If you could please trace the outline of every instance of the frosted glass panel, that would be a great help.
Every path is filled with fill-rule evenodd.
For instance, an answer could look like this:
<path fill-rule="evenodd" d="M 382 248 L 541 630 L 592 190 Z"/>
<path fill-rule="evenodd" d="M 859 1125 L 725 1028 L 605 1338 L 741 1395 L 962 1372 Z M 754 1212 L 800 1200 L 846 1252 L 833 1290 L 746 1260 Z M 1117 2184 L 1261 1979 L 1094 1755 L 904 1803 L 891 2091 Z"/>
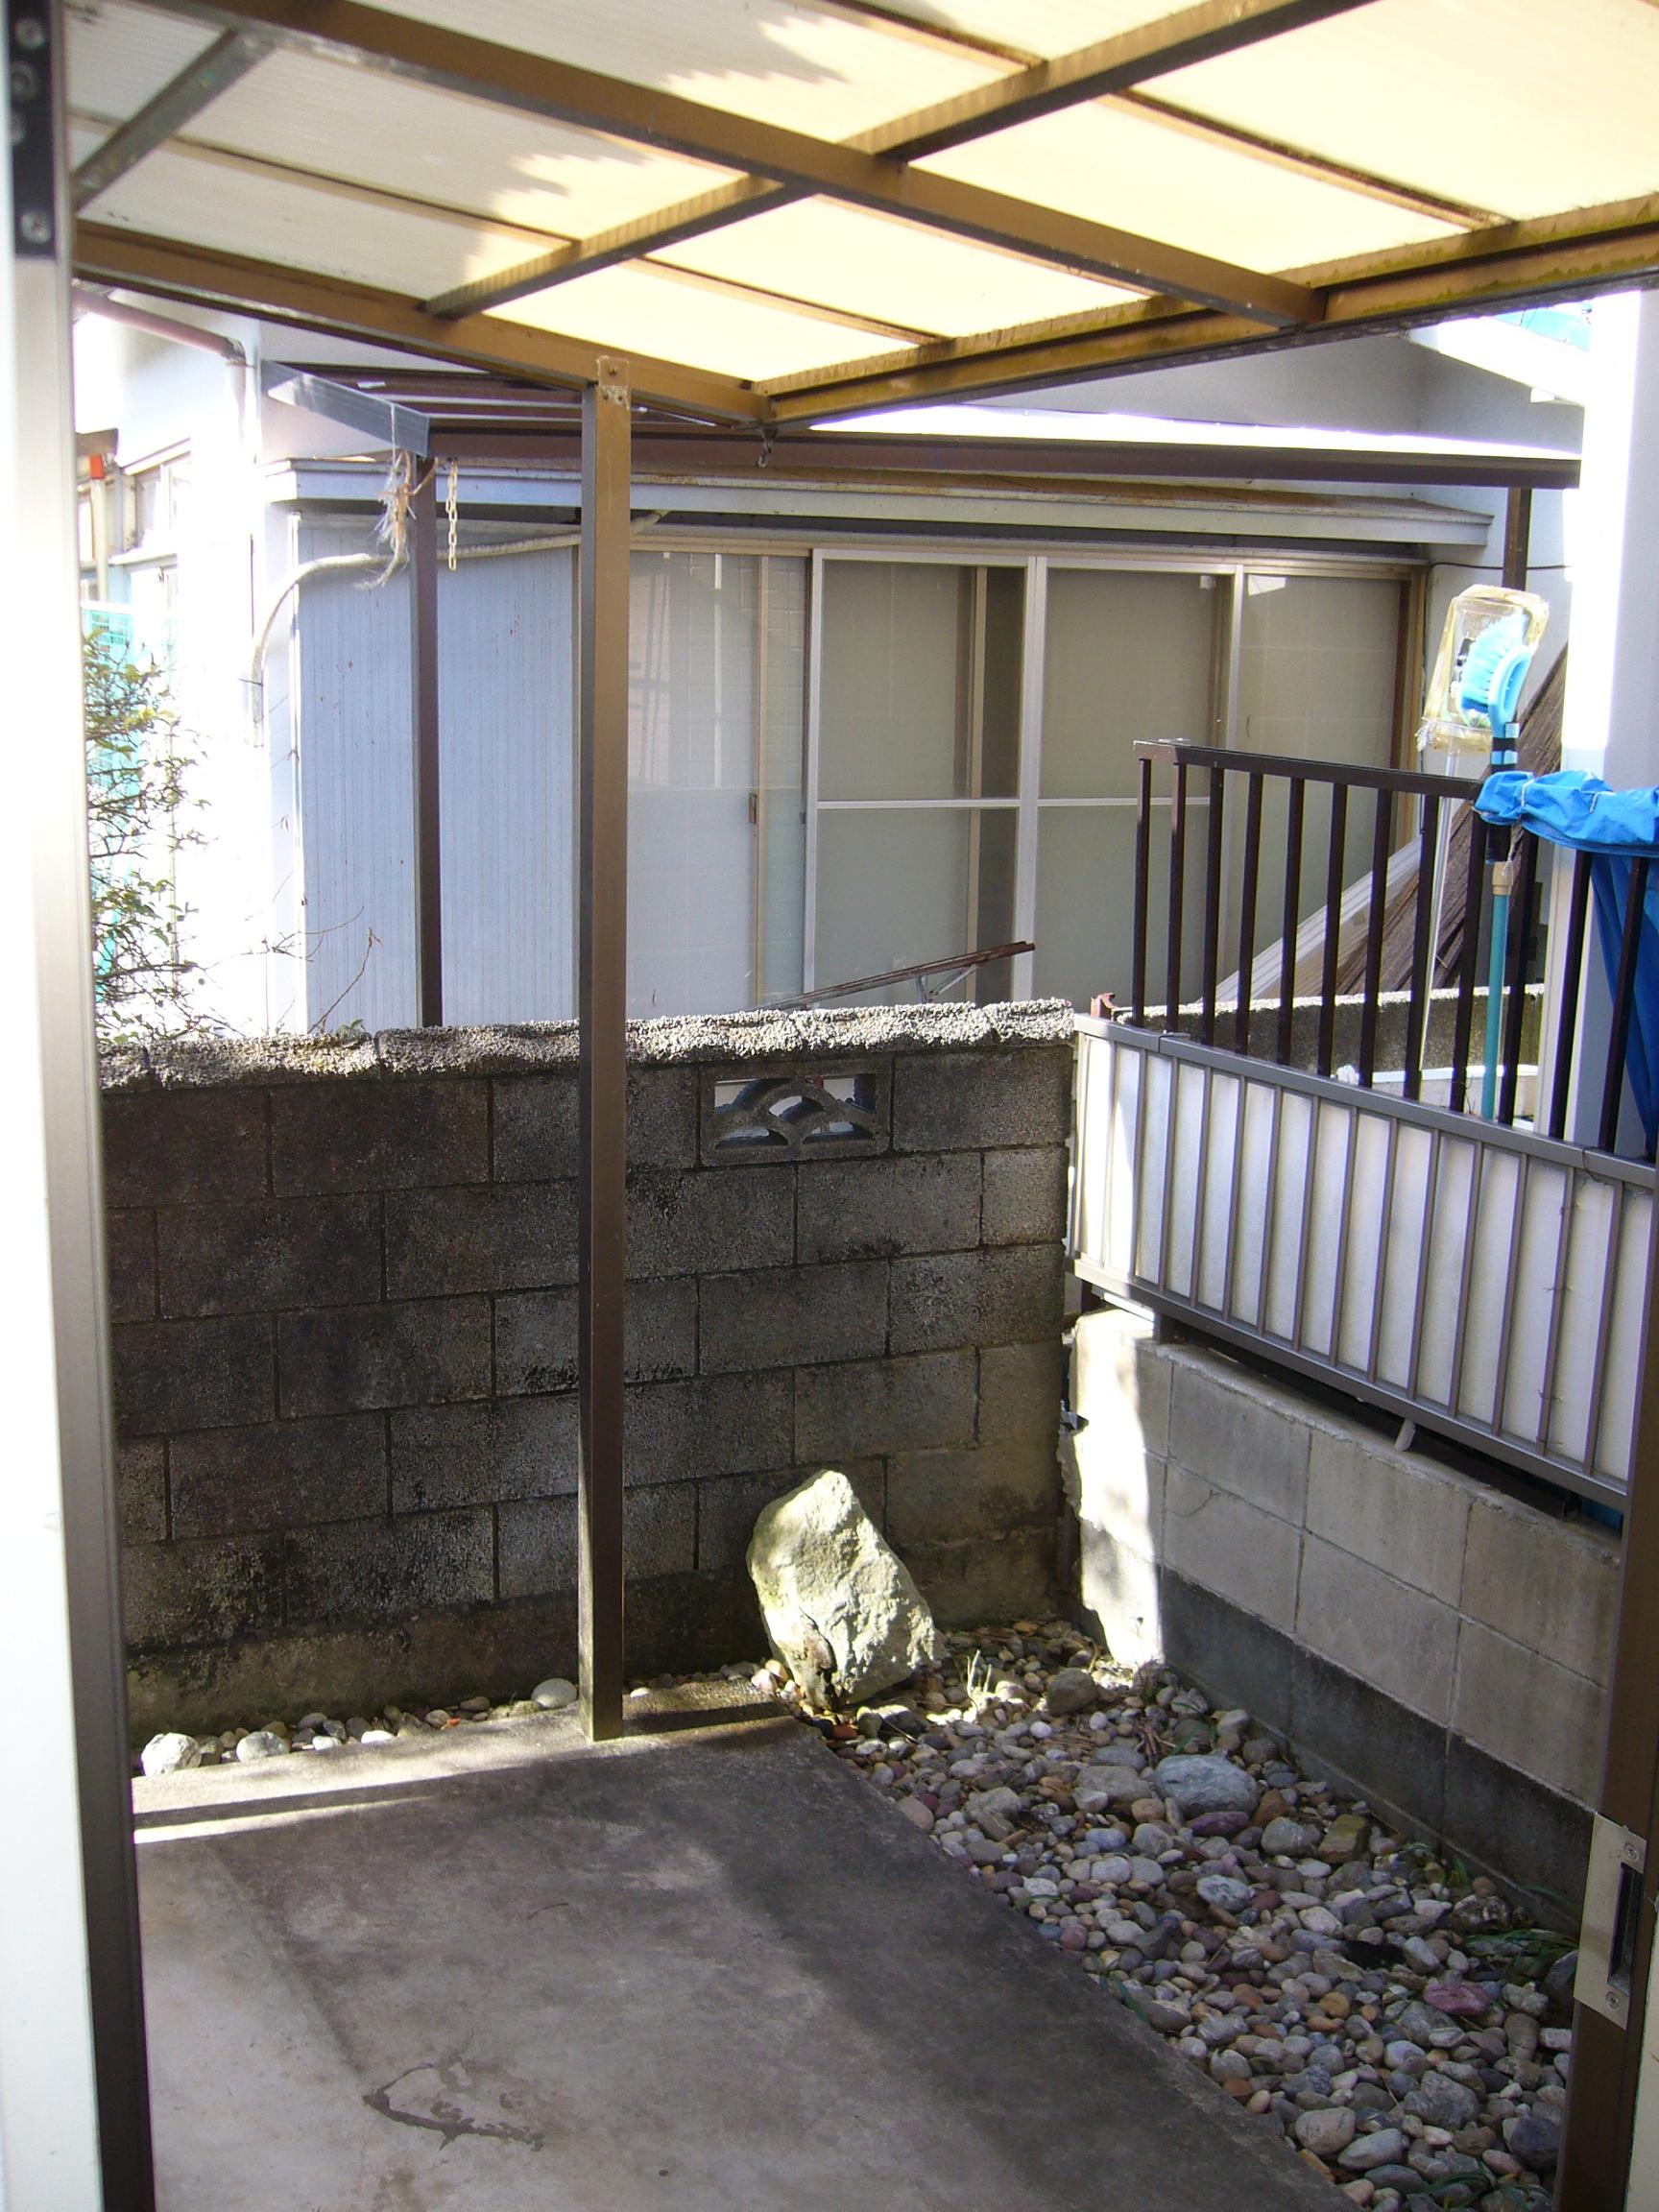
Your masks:
<path fill-rule="evenodd" d="M 1051 569 L 1048 578 L 1041 790 L 1045 798 L 1132 797 L 1136 787 L 1133 744 L 1160 738 L 1195 743 L 1214 742 L 1211 702 L 1214 623 L 1224 596 L 1210 578 L 1184 574 Z"/>
<path fill-rule="evenodd" d="M 859 810 L 822 813 L 819 828 L 816 981 L 823 986 L 1010 941 L 1012 930 L 1015 826 L 1014 810 Z M 986 1000 L 1007 995 L 1008 978 L 987 969 L 978 979 L 977 996 Z M 912 982 L 862 994 L 868 1001 L 914 999 L 917 986 Z"/>
<path fill-rule="evenodd" d="M 1035 995 L 1067 998 L 1083 1011 L 1095 994 L 1111 993 L 1120 1008 L 1132 1003 L 1136 825 L 1134 806 L 1054 806 L 1044 807 L 1040 825 L 1035 971 Z M 1147 1003 L 1163 1004 L 1166 990 L 1169 806 L 1156 804 L 1151 820 Z M 1190 798 L 1183 934 L 1182 998 L 1196 995 L 1201 977 L 1200 905 L 1201 867 L 1193 864 L 1207 831 L 1208 806 Z"/>
<path fill-rule="evenodd" d="M 821 796 L 831 801 L 1013 796 L 1017 776 L 1019 661 L 1022 578 L 1018 570 L 978 571 L 950 565 L 830 560 L 824 566 L 819 783 Z"/>
<path fill-rule="evenodd" d="M 1254 750 L 1356 764 L 1387 765 L 1393 741 L 1395 677 L 1402 587 L 1391 580 L 1312 577 L 1249 577 L 1243 600 L 1240 678 L 1240 743 Z"/>
<path fill-rule="evenodd" d="M 1387 766 L 1392 758 L 1395 729 L 1395 690 L 1402 587 L 1395 581 L 1373 578 L 1247 578 L 1242 615 L 1239 743 L 1244 749 L 1355 765 Z M 1263 812 L 1256 949 L 1276 943 L 1282 933 L 1286 836 L 1286 795 L 1270 787 Z M 1324 902 L 1331 831 L 1329 789 L 1310 783 L 1307 788 L 1298 907 L 1303 920 Z M 1354 794 L 1349 803 L 1342 878 L 1349 883 L 1369 871 L 1373 811 L 1370 795 Z M 1227 842 L 1232 884 L 1240 882 L 1245 793 L 1239 779 L 1229 778 Z"/>
<path fill-rule="evenodd" d="M 763 998 L 799 992 L 803 982 L 805 824 L 803 783 L 805 718 L 805 656 L 808 563 L 793 557 L 765 557 L 758 563 L 761 590 L 760 618 L 764 656 L 761 677 L 761 756 L 759 781 L 761 968 L 755 996 Z"/>
<path fill-rule="evenodd" d="M 799 916 L 799 723 L 803 678 L 803 562 L 780 560 L 762 563 L 754 556 L 641 550 L 632 560 L 630 668 L 630 874 L 629 1011 L 632 1016 L 730 1010 L 753 1003 L 756 993 L 757 821 L 762 812 L 781 827 L 776 869 L 782 885 L 767 898 L 767 915 L 782 940 L 773 954 L 788 989 L 790 951 L 786 923 L 794 815 L 794 911 Z M 783 780 L 767 789 L 768 807 L 751 802 L 760 788 L 759 732 L 767 730 L 765 774 Z M 791 713 L 798 733 L 791 767 L 787 739 Z M 793 956 L 798 975 L 799 921 Z"/>

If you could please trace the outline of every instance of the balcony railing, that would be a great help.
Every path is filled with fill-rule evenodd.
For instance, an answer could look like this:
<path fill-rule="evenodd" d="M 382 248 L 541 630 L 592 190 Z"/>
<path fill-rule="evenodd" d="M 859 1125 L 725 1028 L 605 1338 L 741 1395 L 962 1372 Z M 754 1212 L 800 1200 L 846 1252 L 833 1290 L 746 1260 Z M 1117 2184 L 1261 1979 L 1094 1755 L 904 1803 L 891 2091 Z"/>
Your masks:
<path fill-rule="evenodd" d="M 1158 744 L 1138 746 L 1140 798 L 1131 1003 L 1113 1020 L 1080 1019 L 1070 1241 L 1082 1278 L 1587 1498 L 1618 1504 L 1625 1496 L 1653 1207 L 1653 1166 L 1616 1156 L 1647 872 L 1634 866 L 1595 1063 L 1575 1077 L 1574 1063 L 1591 893 L 1589 861 L 1576 859 L 1566 889 L 1555 1015 L 1543 1021 L 1538 930 L 1543 871 L 1533 838 L 1489 831 L 1471 806 L 1478 783 L 1443 777 Z M 1509 918 L 1505 955 L 1492 968 L 1493 863 L 1507 861 Z M 1167 845 L 1153 846 L 1156 774 L 1171 778 Z"/>
<path fill-rule="evenodd" d="M 1489 1120 L 1564 1140 L 1570 1127 L 1604 1152 L 1618 1146 L 1647 862 L 1631 867 L 1605 1034 L 1573 1084 L 1591 892 L 1590 859 L 1575 855 L 1565 903 L 1565 938 L 1549 1032 L 1537 1035 L 1540 911 L 1546 871 L 1533 836 L 1489 827 L 1473 811 L 1479 781 L 1152 741 L 1137 745 L 1138 820 L 1129 1020 L 1328 1077 L 1335 1074 L 1344 1028 L 1355 1050 L 1341 1071 L 1364 1090 L 1382 1084 L 1411 1102 L 1430 1094 L 1455 1113 L 1482 1103 L 1482 1076 L 1491 1062 Z M 1499 973 L 1492 974 L 1493 869 L 1507 862 L 1506 931 Z M 1167 854 L 1154 853 L 1155 778 L 1168 777 Z M 1445 1062 L 1431 1074 L 1425 1051 L 1437 1043 Z"/>

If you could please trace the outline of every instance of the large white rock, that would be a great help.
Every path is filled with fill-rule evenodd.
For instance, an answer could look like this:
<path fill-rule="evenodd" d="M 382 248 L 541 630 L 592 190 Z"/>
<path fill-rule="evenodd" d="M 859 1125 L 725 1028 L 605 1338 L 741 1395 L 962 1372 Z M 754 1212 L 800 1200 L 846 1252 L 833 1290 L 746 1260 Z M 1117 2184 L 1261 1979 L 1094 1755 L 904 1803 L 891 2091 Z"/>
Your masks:
<path fill-rule="evenodd" d="M 843 1475 L 828 1469 L 766 1506 L 757 1519 L 746 1557 L 773 1648 L 809 1696 L 820 1702 L 851 1703 L 865 1700 L 906 1679 L 940 1653 L 940 1640 L 929 1610 L 907 1571 L 877 1529 Z"/>
<path fill-rule="evenodd" d="M 153 1777 L 198 1767 L 201 1759 L 200 1747 L 195 1739 L 180 1732 L 169 1732 L 153 1736 L 142 1749 L 140 1759 L 143 1774 Z"/>

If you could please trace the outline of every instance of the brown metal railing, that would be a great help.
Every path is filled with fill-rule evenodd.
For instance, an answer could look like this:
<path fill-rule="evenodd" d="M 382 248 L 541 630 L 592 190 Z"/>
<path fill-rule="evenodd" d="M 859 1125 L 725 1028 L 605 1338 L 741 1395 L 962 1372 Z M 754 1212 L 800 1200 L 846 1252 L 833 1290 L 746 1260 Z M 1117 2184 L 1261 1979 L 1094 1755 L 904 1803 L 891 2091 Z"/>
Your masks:
<path fill-rule="evenodd" d="M 1452 994 L 1449 1106 L 1455 1113 L 1479 1106 L 1485 1036 L 1475 1028 L 1486 991 L 1495 864 L 1507 862 L 1510 888 L 1494 1120 L 1514 1127 L 1537 951 L 1542 882 L 1537 842 L 1529 833 L 1488 827 L 1472 810 L 1479 780 L 1157 741 L 1137 744 L 1138 802 L 1130 1020 L 1147 1027 L 1152 944 L 1154 812 L 1168 811 L 1162 1005 L 1150 1025 L 1329 1078 L 1336 1058 L 1339 1009 L 1358 1008 L 1355 1070 L 1362 1089 L 1377 1084 L 1384 996 L 1404 995 L 1404 1036 L 1389 1057 L 1407 1101 L 1421 1100 L 1431 1013 Z M 1579 1076 L 1588 1104 L 1578 1120 L 1603 1152 L 1617 1149 L 1648 863 L 1633 863 L 1604 1051 Z M 1574 855 L 1552 1049 L 1539 1053 L 1551 1077 L 1533 1106 L 1537 1132 L 1560 1141 L 1567 1133 L 1591 891 L 1590 859 Z M 1258 948 L 1263 898 L 1276 899 L 1280 947 L 1276 1010 L 1255 1004 L 1254 977 L 1265 955 Z M 1310 908 L 1324 915 L 1316 982 L 1299 993 L 1296 942 Z M 1283 889 L 1262 884 L 1264 828 L 1282 828 Z M 1309 851 L 1310 793 L 1323 796 L 1326 817 L 1323 867 Z M 1191 945 L 1200 952 L 1196 999 L 1182 990 Z M 1220 982 L 1229 948 L 1236 951 L 1236 990 L 1224 999 Z M 1243 814 L 1235 871 L 1228 868 L 1229 830 Z M 1207 810 L 1201 848 L 1190 818 L 1197 804 Z M 1400 848 L 1415 843 L 1415 869 L 1398 867 Z M 1362 924 L 1362 945 L 1343 946 L 1346 926 Z M 1167 797 L 1154 792 L 1157 772 L 1168 773 Z M 1407 880 L 1390 896 L 1390 862 Z M 1318 887 L 1310 903 L 1304 891 L 1310 866 Z"/>

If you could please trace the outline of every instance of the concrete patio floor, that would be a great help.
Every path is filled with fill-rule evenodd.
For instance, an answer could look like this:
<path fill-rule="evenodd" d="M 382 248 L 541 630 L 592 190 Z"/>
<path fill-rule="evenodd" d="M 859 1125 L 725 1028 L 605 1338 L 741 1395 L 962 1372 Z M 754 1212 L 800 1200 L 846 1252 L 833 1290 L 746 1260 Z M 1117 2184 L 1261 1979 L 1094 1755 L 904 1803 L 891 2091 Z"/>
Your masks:
<path fill-rule="evenodd" d="M 135 1785 L 160 2212 L 1332 2212 L 1335 2192 L 943 1858 L 794 1721 L 763 1719 L 639 1736 L 595 1751 L 565 1715 L 394 1745 L 198 1771 Z"/>

